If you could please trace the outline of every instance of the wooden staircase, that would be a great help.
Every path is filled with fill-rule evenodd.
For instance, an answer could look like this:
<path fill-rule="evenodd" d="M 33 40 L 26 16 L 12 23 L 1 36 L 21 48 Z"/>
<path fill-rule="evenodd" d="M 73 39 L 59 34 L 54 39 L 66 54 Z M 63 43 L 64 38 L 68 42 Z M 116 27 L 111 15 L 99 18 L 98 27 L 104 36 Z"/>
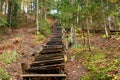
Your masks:
<path fill-rule="evenodd" d="M 41 52 L 40 51 L 39 55 L 35 56 L 35 60 L 34 61 L 30 66 L 30 68 L 26 68 L 26 66 L 27 65 L 23 64 L 22 65 L 23 74 L 21 75 L 23 79 L 24 80 L 65 80 L 66 75 L 64 71 L 64 58 L 65 60 L 64 47 L 62 41 L 62 28 L 58 26 L 55 25 L 55 26 L 52 31 L 53 33 L 52 32 L 52 37 L 50 39 L 43 48 Z"/>

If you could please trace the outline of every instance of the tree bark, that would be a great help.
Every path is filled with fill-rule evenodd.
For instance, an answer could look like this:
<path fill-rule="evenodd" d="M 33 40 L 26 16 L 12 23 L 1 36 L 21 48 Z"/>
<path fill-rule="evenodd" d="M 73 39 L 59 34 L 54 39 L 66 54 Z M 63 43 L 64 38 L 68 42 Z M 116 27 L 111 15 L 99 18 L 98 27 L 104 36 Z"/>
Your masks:
<path fill-rule="evenodd" d="M 109 36 L 106 24 L 104 24 L 105 26 L 105 32 L 107 38 Z"/>
<path fill-rule="evenodd" d="M 75 33 L 73 23 L 71 26 L 71 44 L 74 44 L 75 42 L 75 40 L 74 33 L 75 35 L 74 31 Z"/>
<path fill-rule="evenodd" d="M 39 32 L 39 24 L 38 17 L 40 16 L 38 16 L 39 4 L 39 0 L 37 0 L 36 9 L 36 19 L 37 31 L 37 35 Z"/>
<path fill-rule="evenodd" d="M 91 47 L 90 36 L 89 23 L 88 18 L 86 19 L 87 29 L 87 35 L 88 43 L 88 47 L 89 51 L 91 51 Z"/>
<path fill-rule="evenodd" d="M 11 22 L 12 14 L 12 2 L 9 0 L 8 3 L 8 10 L 7 21 L 9 25 L 8 24 L 9 28 L 9 34 L 11 31 L 12 22 L 11 24 L 12 20 Z"/>

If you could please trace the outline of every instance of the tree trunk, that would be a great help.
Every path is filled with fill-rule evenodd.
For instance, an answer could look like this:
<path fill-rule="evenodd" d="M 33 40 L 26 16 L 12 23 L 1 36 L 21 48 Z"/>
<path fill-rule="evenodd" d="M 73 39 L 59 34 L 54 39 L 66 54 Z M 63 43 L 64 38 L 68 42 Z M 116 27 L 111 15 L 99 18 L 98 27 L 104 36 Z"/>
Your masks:
<path fill-rule="evenodd" d="M 106 24 L 105 24 L 104 23 L 105 27 L 105 32 L 107 39 L 109 35 L 108 33 L 107 26 Z"/>
<path fill-rule="evenodd" d="M 7 21 L 9 25 L 9 34 L 11 31 L 11 27 L 12 23 L 11 25 L 12 20 L 11 22 L 12 14 L 12 2 L 9 0 L 8 3 L 8 10 Z"/>
<path fill-rule="evenodd" d="M 37 0 L 36 9 L 36 19 L 37 31 L 37 35 L 39 32 L 39 24 L 38 17 L 40 16 L 38 16 L 39 4 L 39 0 Z"/>
<path fill-rule="evenodd" d="M 112 30 L 111 23 L 111 17 L 108 17 L 108 25 L 110 29 L 111 30 Z"/>
<path fill-rule="evenodd" d="M 0 0 L 0 11 L 2 11 L 2 1 Z"/>
<path fill-rule="evenodd" d="M 0 11 L 4 10 L 2 9 L 4 1 L 2 0 L 0 0 Z"/>
<path fill-rule="evenodd" d="M 75 39 L 74 35 L 75 33 L 73 23 L 71 26 L 71 44 L 74 44 L 75 43 Z"/>
<path fill-rule="evenodd" d="M 88 18 L 86 19 L 87 29 L 87 35 L 88 43 L 88 47 L 89 51 L 91 51 L 91 47 L 90 36 L 89 23 Z"/>
<path fill-rule="evenodd" d="M 5 1 L 5 14 L 9 13 L 8 12 L 8 3 L 9 2 Z"/>

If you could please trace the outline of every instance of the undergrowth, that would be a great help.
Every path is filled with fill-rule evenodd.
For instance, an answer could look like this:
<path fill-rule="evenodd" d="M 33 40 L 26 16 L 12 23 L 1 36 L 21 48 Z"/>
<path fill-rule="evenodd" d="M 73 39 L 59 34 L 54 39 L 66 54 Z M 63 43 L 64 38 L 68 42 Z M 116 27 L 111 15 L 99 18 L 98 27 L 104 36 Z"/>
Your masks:
<path fill-rule="evenodd" d="M 6 69 L 0 68 L 0 80 L 9 80 L 10 76 L 8 74 L 5 70 Z"/>
<path fill-rule="evenodd" d="M 119 72 L 117 70 L 119 69 L 119 65 L 120 61 L 119 58 L 120 56 L 118 55 L 114 55 L 114 52 L 113 54 L 109 54 L 103 51 L 97 50 L 99 49 L 94 49 L 94 46 L 92 50 L 93 51 L 87 51 L 87 47 L 83 46 L 85 47 L 78 45 L 76 45 L 72 47 L 72 51 L 73 55 L 71 57 L 72 61 L 73 60 L 77 58 L 80 59 L 78 58 L 82 58 L 84 62 L 83 63 L 83 64 L 88 71 L 88 74 L 77 80 L 118 80 L 120 79 L 118 75 Z"/>
<path fill-rule="evenodd" d="M 51 30 L 49 25 L 48 24 L 46 20 L 42 19 L 41 19 L 39 23 L 39 25 L 40 33 L 46 35 L 44 36 L 49 36 L 47 35 L 51 34 Z"/>
<path fill-rule="evenodd" d="M 36 41 L 42 42 L 46 40 L 46 36 L 40 33 L 36 34 L 36 40 L 34 41 L 38 40 Z"/>
<path fill-rule="evenodd" d="M 12 51 L 4 51 L 0 56 L 0 61 L 7 64 L 11 64 L 13 62 L 17 59 L 18 53 L 15 51 L 10 52 Z"/>

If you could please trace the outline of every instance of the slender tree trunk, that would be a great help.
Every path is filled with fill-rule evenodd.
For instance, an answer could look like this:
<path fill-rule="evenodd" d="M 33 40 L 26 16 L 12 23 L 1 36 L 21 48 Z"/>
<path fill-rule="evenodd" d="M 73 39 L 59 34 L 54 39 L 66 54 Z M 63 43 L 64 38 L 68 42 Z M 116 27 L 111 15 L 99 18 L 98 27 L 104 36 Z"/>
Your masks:
<path fill-rule="evenodd" d="M 37 35 L 39 32 L 39 24 L 38 17 L 40 16 L 38 16 L 39 4 L 39 0 L 37 0 L 36 9 L 36 19 L 37 31 Z"/>
<path fill-rule="evenodd" d="M 36 13 L 36 10 L 37 10 L 37 5 L 36 2 L 34 2 L 35 10 L 34 10 L 34 13 Z M 37 18 L 37 15 L 36 14 L 33 15 L 35 16 L 35 20 L 34 23 L 37 23 L 36 17 Z M 36 1 L 36 0 L 35 0 Z M 39 12 L 38 12 L 39 13 Z"/>
<path fill-rule="evenodd" d="M 0 0 L 0 11 L 2 11 L 2 0 Z"/>
<path fill-rule="evenodd" d="M 75 35 L 74 37 L 75 33 L 73 24 L 72 23 L 71 28 L 71 44 L 74 44 L 75 42 Z"/>
<path fill-rule="evenodd" d="M 89 23 L 88 18 L 86 19 L 87 29 L 87 34 L 88 46 L 89 51 L 91 51 L 91 47 L 90 36 Z"/>
<path fill-rule="evenodd" d="M 11 24 L 12 20 L 11 22 L 12 18 L 11 20 L 12 17 L 12 2 L 9 0 L 8 3 L 8 10 L 7 21 L 9 25 L 9 34 L 11 31 L 12 22 Z"/>
<path fill-rule="evenodd" d="M 110 29 L 111 30 L 112 30 L 111 23 L 111 17 L 108 17 L 108 25 Z"/>
<path fill-rule="evenodd" d="M 2 11 L 3 1 L 4 0 L 0 0 L 0 11 Z"/>
<path fill-rule="evenodd" d="M 8 3 L 9 2 L 5 1 L 5 14 L 9 13 L 7 12 L 8 10 Z"/>
<path fill-rule="evenodd" d="M 108 25 L 104 24 L 105 30 L 106 37 L 108 38 L 109 34 L 108 33 L 107 26 Z"/>

